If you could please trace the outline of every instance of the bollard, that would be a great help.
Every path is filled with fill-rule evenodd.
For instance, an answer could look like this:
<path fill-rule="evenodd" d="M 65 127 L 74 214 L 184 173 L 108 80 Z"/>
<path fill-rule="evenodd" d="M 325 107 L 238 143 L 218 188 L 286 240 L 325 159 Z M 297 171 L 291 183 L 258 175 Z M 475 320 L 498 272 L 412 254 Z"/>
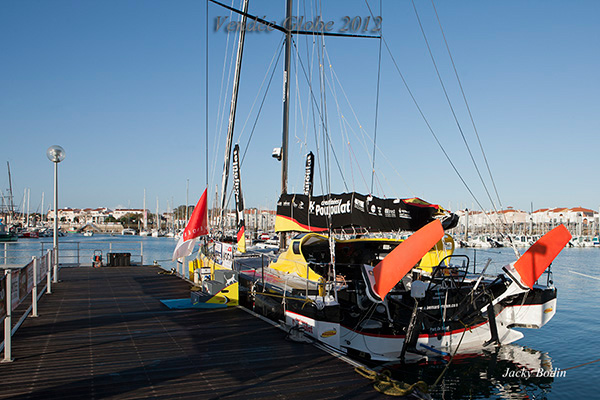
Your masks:
<path fill-rule="evenodd" d="M 37 287 L 38 279 L 38 258 L 36 257 L 32 257 L 33 259 L 33 278 L 32 301 L 32 317 L 38 317 L 37 303 L 37 299 L 38 291 Z"/>
<path fill-rule="evenodd" d="M 12 324 L 12 275 L 11 270 L 6 270 L 5 275 L 6 273 L 6 314 L 4 324 L 4 331 L 5 335 L 4 342 L 5 346 L 4 349 L 4 357 L 3 362 L 12 362 L 11 346 Z"/>

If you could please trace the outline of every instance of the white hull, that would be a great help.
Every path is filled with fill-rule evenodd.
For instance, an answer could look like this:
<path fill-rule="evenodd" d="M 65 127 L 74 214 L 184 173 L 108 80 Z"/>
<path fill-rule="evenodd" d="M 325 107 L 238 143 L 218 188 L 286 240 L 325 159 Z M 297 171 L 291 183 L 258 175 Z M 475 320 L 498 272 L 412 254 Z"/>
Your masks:
<path fill-rule="evenodd" d="M 287 325 L 291 327 L 301 327 L 305 334 L 345 354 L 350 353 L 368 355 L 371 360 L 387 362 L 400 360 L 405 336 L 385 336 L 356 331 L 335 323 L 320 321 L 289 311 L 285 312 Z M 445 356 L 452 355 L 456 350 L 460 353 L 467 353 L 481 350 L 491 338 L 492 334 L 488 321 L 477 326 L 446 333 L 442 335 L 419 335 L 415 349 L 429 356 Z M 556 299 L 552 299 L 544 304 L 508 307 L 495 317 L 500 344 L 509 344 L 521 339 L 524 335 L 520 332 L 508 327 L 515 325 L 533 328 L 539 328 L 551 319 L 556 310 Z M 406 359 L 422 358 L 422 355 L 407 352 Z"/>

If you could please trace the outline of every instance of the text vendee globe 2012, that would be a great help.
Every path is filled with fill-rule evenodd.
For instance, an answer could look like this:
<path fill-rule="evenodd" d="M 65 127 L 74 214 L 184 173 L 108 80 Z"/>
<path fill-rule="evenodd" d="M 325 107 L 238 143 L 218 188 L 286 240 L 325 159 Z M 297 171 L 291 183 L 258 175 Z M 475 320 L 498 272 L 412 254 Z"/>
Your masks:
<path fill-rule="evenodd" d="M 337 23 L 333 20 L 324 21 L 320 16 L 312 18 L 307 18 L 303 16 L 293 16 L 284 19 L 280 25 L 275 21 L 268 21 L 266 15 L 256 19 L 249 17 L 245 23 L 235 20 L 231 20 L 229 16 L 219 16 L 215 17 L 214 31 L 238 32 L 243 29 L 246 32 L 270 32 L 276 29 L 275 26 L 280 26 L 290 31 L 311 32 L 328 32 L 351 33 L 377 33 L 381 31 L 382 19 L 380 16 L 370 17 L 372 16 L 344 16 L 339 19 Z"/>

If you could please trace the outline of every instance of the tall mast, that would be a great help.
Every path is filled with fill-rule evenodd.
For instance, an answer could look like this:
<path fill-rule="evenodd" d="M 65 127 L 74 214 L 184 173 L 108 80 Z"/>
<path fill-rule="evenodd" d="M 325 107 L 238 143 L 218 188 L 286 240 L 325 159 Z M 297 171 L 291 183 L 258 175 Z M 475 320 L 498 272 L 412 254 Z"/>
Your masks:
<path fill-rule="evenodd" d="M 245 35 L 245 28 L 246 24 L 249 0 L 244 0 L 243 9 L 240 25 L 240 33 L 236 58 L 236 66 L 234 74 L 234 79 L 228 125 L 228 130 L 225 154 L 225 159 L 222 179 L 221 192 L 221 227 L 224 223 L 224 212 L 226 200 L 226 191 L 229 174 L 231 152 L 237 102 L 242 58 Z"/>
<path fill-rule="evenodd" d="M 289 125 L 289 105 L 290 83 L 290 74 L 291 44 L 291 26 L 292 0 L 287 0 L 286 11 L 286 20 L 290 24 L 286 27 L 285 40 L 285 52 L 283 84 L 284 84 L 283 111 L 282 147 L 281 150 L 282 163 L 281 178 L 281 194 L 287 194 L 287 180 L 288 158 L 288 147 Z"/>
<path fill-rule="evenodd" d="M 12 182 L 11 178 L 10 165 L 8 161 L 7 162 L 8 173 L 9 185 L 9 193 L 8 202 L 9 208 L 10 222 L 12 223 L 14 220 L 14 210 L 13 195 Z"/>
<path fill-rule="evenodd" d="M 288 22 L 288 26 L 284 26 L 285 30 L 285 52 L 284 67 L 283 114 L 282 144 L 281 148 L 281 194 L 287 194 L 287 180 L 288 158 L 289 117 L 290 74 L 291 44 L 291 30 L 292 0 L 287 0 L 286 7 L 286 21 Z M 284 232 L 279 232 L 279 246 L 280 250 L 285 249 L 286 245 Z"/>
<path fill-rule="evenodd" d="M 26 227 L 29 227 L 29 217 L 30 199 L 30 188 L 28 188 L 27 191 L 27 204 L 26 223 Z"/>
<path fill-rule="evenodd" d="M 144 188 L 143 207 L 143 230 L 146 231 L 147 231 L 147 218 L 148 220 L 146 205 L 146 189 Z"/>

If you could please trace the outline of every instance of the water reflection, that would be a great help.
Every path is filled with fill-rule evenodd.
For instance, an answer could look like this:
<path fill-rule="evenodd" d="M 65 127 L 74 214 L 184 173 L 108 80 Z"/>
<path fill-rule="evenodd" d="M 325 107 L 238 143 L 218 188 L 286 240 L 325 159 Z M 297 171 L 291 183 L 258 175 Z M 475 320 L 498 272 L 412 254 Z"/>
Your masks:
<path fill-rule="evenodd" d="M 431 385 L 443 374 L 437 386 L 432 388 L 431 395 L 435 399 L 544 399 L 550 392 L 554 377 L 560 375 L 561 371 L 553 369 L 551 357 L 546 353 L 516 345 L 504 345 L 493 349 L 485 350 L 477 353 L 457 354 L 447 369 L 449 358 L 423 361 L 412 364 L 388 364 L 377 367 L 377 369 L 390 371 L 394 379 L 410 383 L 422 380 Z"/>

